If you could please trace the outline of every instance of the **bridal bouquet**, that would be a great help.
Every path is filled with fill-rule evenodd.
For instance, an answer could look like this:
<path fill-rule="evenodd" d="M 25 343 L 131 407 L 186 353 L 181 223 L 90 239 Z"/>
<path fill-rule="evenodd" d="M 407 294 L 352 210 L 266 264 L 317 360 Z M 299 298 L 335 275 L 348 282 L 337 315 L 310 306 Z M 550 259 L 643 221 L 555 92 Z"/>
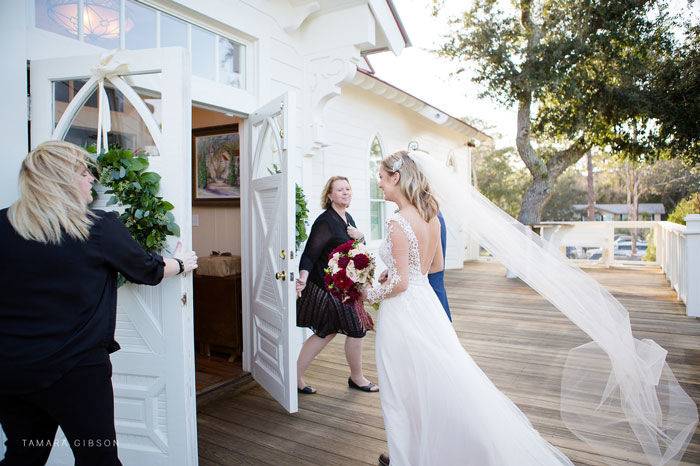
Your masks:
<path fill-rule="evenodd" d="M 374 325 L 371 315 L 365 310 L 362 301 L 362 289 L 372 284 L 375 270 L 375 261 L 364 244 L 355 240 L 349 240 L 330 251 L 328 266 L 325 270 L 325 275 L 324 279 L 326 287 L 331 294 L 343 303 L 351 305 L 354 309 L 365 330 L 372 330 Z"/>

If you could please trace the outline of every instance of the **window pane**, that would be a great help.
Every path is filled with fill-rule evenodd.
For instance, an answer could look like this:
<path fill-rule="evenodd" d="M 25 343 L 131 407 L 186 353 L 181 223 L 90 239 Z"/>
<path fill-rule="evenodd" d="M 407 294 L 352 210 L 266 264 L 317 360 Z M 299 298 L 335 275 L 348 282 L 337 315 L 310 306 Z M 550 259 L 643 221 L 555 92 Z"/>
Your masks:
<path fill-rule="evenodd" d="M 371 201 L 370 206 L 370 216 L 371 230 L 370 239 L 373 240 L 381 239 L 383 235 L 384 213 L 383 205 L 384 206 L 383 201 Z"/>
<path fill-rule="evenodd" d="M 383 192 L 379 189 L 378 184 L 378 178 L 379 162 L 376 160 L 371 160 L 369 169 L 370 185 L 370 199 L 383 199 Z"/>
<path fill-rule="evenodd" d="M 127 49 L 133 49 L 156 48 L 156 14 L 155 10 L 130 0 L 126 0 L 126 25 L 125 29 L 126 35 L 125 39 L 126 41 L 125 45 Z"/>
<path fill-rule="evenodd" d="M 180 46 L 187 48 L 187 24 L 184 22 L 167 14 L 161 13 L 161 47 Z"/>
<path fill-rule="evenodd" d="M 140 115 L 122 93 L 107 83 L 105 87 L 110 105 L 111 127 L 108 137 L 110 146 L 115 146 L 152 155 L 157 155 L 157 150 L 149 131 Z M 94 89 L 84 105 L 75 115 L 69 130 L 63 139 L 83 147 L 87 147 L 96 143 L 97 129 L 97 89 Z M 81 80 L 54 82 L 54 95 L 55 118 L 55 126 L 69 104 L 61 99 L 67 92 L 71 101 L 86 81 Z M 149 92 L 148 96 L 140 94 L 149 108 L 160 101 L 160 95 L 156 92 Z"/>
<path fill-rule="evenodd" d="M 244 63 L 244 48 L 242 45 L 222 37 L 219 37 L 219 81 L 225 84 L 240 88 L 244 86 L 242 70 Z"/>
<path fill-rule="evenodd" d="M 35 0 L 35 27 L 76 39 L 78 38 L 78 11 L 77 2 L 63 4 L 49 0 Z"/>
<path fill-rule="evenodd" d="M 93 44 L 97 46 L 110 49 L 119 48 L 120 44 L 120 4 L 119 0 L 85 0 L 83 12 L 82 24 L 84 37 L 85 42 Z"/>
<path fill-rule="evenodd" d="M 282 172 L 281 155 L 281 148 L 277 145 L 277 140 L 274 134 L 274 128 L 268 124 L 264 124 L 265 132 L 260 145 L 257 149 L 259 151 L 256 155 L 256 164 L 253 171 L 253 179 L 258 179 L 277 174 Z"/>
<path fill-rule="evenodd" d="M 194 75 L 213 80 L 216 80 L 215 44 L 216 36 L 210 32 L 192 25 L 191 34 L 191 45 L 192 71 Z"/>

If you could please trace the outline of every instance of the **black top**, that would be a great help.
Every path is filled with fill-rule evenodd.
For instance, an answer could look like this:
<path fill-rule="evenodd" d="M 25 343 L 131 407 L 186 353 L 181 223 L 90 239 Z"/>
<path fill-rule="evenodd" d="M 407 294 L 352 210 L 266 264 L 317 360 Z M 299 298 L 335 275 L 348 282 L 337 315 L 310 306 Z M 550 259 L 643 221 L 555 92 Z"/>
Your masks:
<path fill-rule="evenodd" d="M 303 253 L 300 260 L 300 270 L 305 270 L 309 271 L 309 276 L 308 280 L 325 289 L 323 278 L 324 276 L 324 270 L 328 265 L 329 254 L 336 247 L 352 238 L 347 233 L 347 226 L 350 225 L 356 227 L 354 220 L 348 212 L 346 211 L 347 223 L 331 206 L 318 216 L 313 224 Z"/>
<path fill-rule="evenodd" d="M 163 279 L 165 261 L 157 254 L 145 252 L 133 238 L 115 213 L 93 210 L 96 216 L 87 241 L 79 241 L 66 236 L 60 245 L 42 243 L 23 239 L 13 228 L 9 222 L 6 208 L 0 211 L 0 393 L 26 393 L 47 387 L 78 364 L 90 364 L 107 359 L 107 354 L 119 349 L 118 343 L 114 340 L 117 297 L 117 272 L 121 272 L 129 281 L 141 284 L 156 285 Z"/>

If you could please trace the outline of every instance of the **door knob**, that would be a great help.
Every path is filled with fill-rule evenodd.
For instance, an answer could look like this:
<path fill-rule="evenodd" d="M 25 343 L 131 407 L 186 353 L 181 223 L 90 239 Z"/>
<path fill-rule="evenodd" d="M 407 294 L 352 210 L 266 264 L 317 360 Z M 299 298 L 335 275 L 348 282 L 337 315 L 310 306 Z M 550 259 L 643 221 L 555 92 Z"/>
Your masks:
<path fill-rule="evenodd" d="M 275 277 L 278 280 L 286 281 L 286 271 L 276 272 Z"/>

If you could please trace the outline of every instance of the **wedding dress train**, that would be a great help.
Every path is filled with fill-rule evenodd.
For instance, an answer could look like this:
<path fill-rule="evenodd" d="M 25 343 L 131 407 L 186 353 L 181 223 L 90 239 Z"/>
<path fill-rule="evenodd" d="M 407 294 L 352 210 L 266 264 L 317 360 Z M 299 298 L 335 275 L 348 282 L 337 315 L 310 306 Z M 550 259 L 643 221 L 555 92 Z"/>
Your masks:
<path fill-rule="evenodd" d="M 418 241 L 408 221 L 397 212 L 387 222 L 389 231 L 400 227 L 409 243 L 409 283 L 406 291 L 381 301 L 376 340 L 376 355 L 381 401 L 392 466 L 472 465 L 477 466 L 526 466 L 573 465 L 567 457 L 541 437 L 518 407 L 494 385 L 463 348 L 436 295 L 428 282 L 427 274 L 422 274 Z M 389 235 L 380 249 L 380 256 L 389 268 L 389 277 L 385 286 L 375 289 L 375 297 L 379 299 L 395 285 L 397 274 Z"/>

